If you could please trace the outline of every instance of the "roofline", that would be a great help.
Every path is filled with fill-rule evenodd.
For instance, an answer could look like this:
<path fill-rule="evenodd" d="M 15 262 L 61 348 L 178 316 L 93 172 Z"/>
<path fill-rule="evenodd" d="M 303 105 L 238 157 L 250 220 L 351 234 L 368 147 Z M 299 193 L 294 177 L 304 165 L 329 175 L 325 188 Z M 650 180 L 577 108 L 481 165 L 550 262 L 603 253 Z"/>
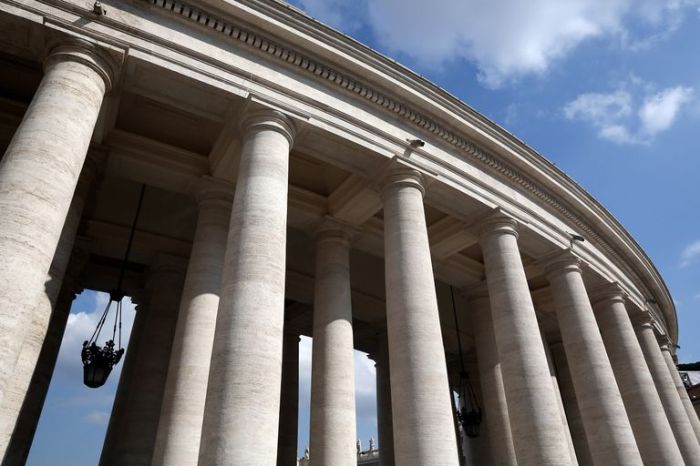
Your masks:
<path fill-rule="evenodd" d="M 285 33 L 284 38 L 302 49 L 318 52 L 313 46 L 313 40 L 319 40 L 332 45 L 336 49 L 324 49 L 324 58 L 345 69 L 353 69 L 354 61 L 362 63 L 368 71 L 374 71 L 374 76 L 362 76 L 366 80 L 387 88 L 387 78 L 378 76 L 376 71 L 380 71 L 389 77 L 407 86 L 412 92 L 413 103 L 423 109 L 415 100 L 421 98 L 425 105 L 433 105 L 433 109 L 426 110 L 438 120 L 445 122 L 445 110 L 460 117 L 482 133 L 481 138 L 474 130 L 470 137 L 483 141 L 483 135 L 488 135 L 515 153 L 523 156 L 522 160 L 507 159 L 527 173 L 533 174 L 533 168 L 560 184 L 572 195 L 586 202 L 592 211 L 608 221 L 608 225 L 640 260 L 642 265 L 652 272 L 651 276 L 635 267 L 637 273 L 651 291 L 658 288 L 662 295 L 654 297 L 660 305 L 673 340 L 677 342 L 678 328 L 675 307 L 668 288 L 657 268 L 643 249 L 615 217 L 581 186 L 559 168 L 521 140 L 452 94 L 394 60 L 374 50 L 349 36 L 326 25 L 285 2 L 276 0 L 194 0 L 198 3 L 219 11 L 226 11 L 230 6 L 250 21 L 254 17 L 241 10 L 242 6 L 265 16 L 267 31 L 277 22 L 299 32 L 295 37 Z M 604 233 L 603 238 L 610 241 L 610 235 Z M 404 92 L 401 96 L 405 99 L 409 96 Z M 460 132 L 464 133 L 465 129 L 460 127 Z"/>

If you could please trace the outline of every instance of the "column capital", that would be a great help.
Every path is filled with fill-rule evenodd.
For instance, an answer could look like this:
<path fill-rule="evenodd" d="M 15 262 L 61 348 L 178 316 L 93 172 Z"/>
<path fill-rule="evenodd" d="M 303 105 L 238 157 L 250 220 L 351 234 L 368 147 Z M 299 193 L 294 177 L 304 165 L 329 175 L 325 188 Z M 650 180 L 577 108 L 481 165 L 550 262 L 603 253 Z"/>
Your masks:
<path fill-rule="evenodd" d="M 263 130 L 269 130 L 277 132 L 281 134 L 287 138 L 290 147 L 293 145 L 297 130 L 292 120 L 283 112 L 269 108 L 255 106 L 257 107 L 246 110 L 240 121 L 240 128 L 245 136 Z"/>
<path fill-rule="evenodd" d="M 605 304 L 620 303 L 625 304 L 628 294 L 617 281 L 612 283 L 608 283 L 602 286 L 594 288 L 589 294 L 589 297 L 594 308 L 599 307 Z"/>
<path fill-rule="evenodd" d="M 89 67 L 103 79 L 106 91 L 112 90 L 117 70 L 117 64 L 108 56 L 106 52 L 96 45 L 83 39 L 74 38 L 52 44 L 44 61 L 44 70 L 46 71 L 57 64 L 66 61 L 73 61 Z"/>
<path fill-rule="evenodd" d="M 563 273 L 572 271 L 581 273 L 581 259 L 569 249 L 560 251 L 540 261 L 539 261 L 543 268 L 546 276 L 549 278 Z"/>
<path fill-rule="evenodd" d="M 518 238 L 519 236 L 517 229 L 520 223 L 512 216 L 500 208 L 495 208 L 473 225 L 480 239 L 494 234 L 498 235 L 509 234 Z"/>
<path fill-rule="evenodd" d="M 650 330 L 655 331 L 655 320 L 651 313 L 647 311 L 643 311 L 638 313 L 632 318 L 632 322 L 636 330 L 647 328 L 652 329 Z"/>
<path fill-rule="evenodd" d="M 392 161 L 392 165 L 387 171 L 379 183 L 381 195 L 383 199 L 388 190 L 403 186 L 410 186 L 415 188 L 420 191 L 423 197 L 425 194 L 425 189 L 426 181 L 424 175 L 419 171 L 415 169 L 396 161 Z"/>
<path fill-rule="evenodd" d="M 315 237 L 317 241 L 334 239 L 349 243 L 360 233 L 361 229 L 349 224 L 336 219 L 330 216 L 325 216 L 315 230 Z"/>
<path fill-rule="evenodd" d="M 207 175 L 205 175 L 198 181 L 194 189 L 194 195 L 197 202 L 200 207 L 201 208 L 204 203 L 215 202 L 224 202 L 230 208 L 234 195 L 235 188 L 233 184 L 224 180 Z"/>

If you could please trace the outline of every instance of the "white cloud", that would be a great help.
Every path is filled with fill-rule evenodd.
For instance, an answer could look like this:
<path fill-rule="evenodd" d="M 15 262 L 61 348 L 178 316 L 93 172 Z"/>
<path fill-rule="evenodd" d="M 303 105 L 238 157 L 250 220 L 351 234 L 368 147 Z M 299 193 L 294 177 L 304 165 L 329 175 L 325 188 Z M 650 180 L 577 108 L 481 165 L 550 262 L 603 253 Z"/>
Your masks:
<path fill-rule="evenodd" d="M 681 255 L 680 267 L 687 267 L 697 259 L 700 255 L 700 240 L 696 240 L 688 245 L 682 252 Z"/>
<path fill-rule="evenodd" d="M 464 59 L 476 64 L 479 80 L 488 87 L 497 87 L 506 82 L 528 75 L 546 73 L 554 64 L 584 42 L 599 38 L 615 40 L 623 47 L 633 50 L 647 47 L 661 39 L 677 28 L 689 7 L 699 4 L 697 0 L 533 0 L 526 2 L 519 0 L 434 0 L 428 4 L 421 0 L 296 0 L 298 4 L 312 15 L 346 31 L 354 31 L 362 21 L 366 22 L 381 44 L 392 53 L 404 54 L 428 65 L 439 66 L 455 59 Z"/>
<path fill-rule="evenodd" d="M 93 410 L 88 413 L 82 418 L 84 422 L 100 426 L 106 426 L 108 422 L 110 417 L 110 413 L 106 411 L 97 410 Z"/>
<path fill-rule="evenodd" d="M 632 75 L 628 81 L 620 84 L 618 89 L 609 93 L 583 93 L 563 107 L 563 112 L 566 119 L 585 121 L 597 129 L 599 137 L 620 144 L 649 144 L 657 134 L 667 130 L 673 125 L 682 109 L 693 99 L 694 93 L 692 88 L 681 86 L 671 87 L 655 92 L 654 86 Z"/>
<path fill-rule="evenodd" d="M 654 95 L 647 98 L 639 111 L 639 116 L 642 126 L 642 131 L 650 136 L 666 130 L 673 124 L 682 106 L 689 102 L 692 98 L 694 90 L 688 87 L 677 86 L 677 87 L 666 89 Z"/>
<path fill-rule="evenodd" d="M 579 95 L 576 99 L 569 103 L 564 108 L 564 113 L 567 118 L 572 119 L 582 119 L 590 122 L 609 121 L 615 119 L 626 117 L 631 114 L 631 97 L 629 93 L 625 91 L 619 90 L 610 94 L 592 93 L 587 93 Z"/>

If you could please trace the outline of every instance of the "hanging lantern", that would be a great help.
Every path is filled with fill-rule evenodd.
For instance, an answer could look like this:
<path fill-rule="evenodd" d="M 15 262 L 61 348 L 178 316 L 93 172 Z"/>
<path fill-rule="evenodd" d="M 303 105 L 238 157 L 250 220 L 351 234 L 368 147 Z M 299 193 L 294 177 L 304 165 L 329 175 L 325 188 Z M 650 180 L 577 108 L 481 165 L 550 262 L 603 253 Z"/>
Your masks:
<path fill-rule="evenodd" d="M 454 297 L 453 289 L 450 285 L 450 290 L 457 337 L 460 365 L 461 367 L 458 393 L 461 404 L 461 408 L 454 407 L 457 419 L 467 437 L 471 438 L 475 438 L 479 436 L 482 417 L 482 413 L 476 396 L 470 381 L 469 375 L 465 368 L 464 360 L 462 350 L 461 338 Z"/>
<path fill-rule="evenodd" d="M 459 396 L 462 403 L 461 409 L 458 412 L 458 418 L 465 434 L 470 438 L 475 438 L 479 436 L 482 417 L 481 410 L 477 400 L 467 372 L 462 370 L 460 377 L 460 385 Z"/>
<path fill-rule="evenodd" d="M 110 295 L 110 299 L 98 323 L 97 327 L 90 340 L 84 341 L 81 355 L 84 371 L 84 384 L 91 388 L 98 388 L 104 385 L 114 365 L 118 363 L 123 355 L 124 350 L 121 346 L 121 324 L 122 302 L 125 293 L 118 291 L 113 291 Z M 115 316 L 112 339 L 108 340 L 103 347 L 99 347 L 96 342 L 107 319 L 112 303 L 115 303 Z M 115 337 L 117 333 L 118 328 L 118 347 L 115 351 Z"/>
<path fill-rule="evenodd" d="M 84 371 L 84 384 L 91 388 L 99 388 L 105 384 L 113 368 L 121 359 L 124 353 L 121 342 L 122 314 L 122 302 L 125 294 L 121 287 L 124 277 L 126 266 L 134 237 L 135 231 L 145 192 L 145 184 L 141 189 L 139 200 L 135 213 L 126 250 L 120 271 L 117 287 L 110 292 L 110 299 L 106 306 L 90 339 L 84 341 L 81 355 Z M 98 345 L 97 341 L 108 317 L 113 304 L 115 312 L 112 338 L 101 347 Z"/>

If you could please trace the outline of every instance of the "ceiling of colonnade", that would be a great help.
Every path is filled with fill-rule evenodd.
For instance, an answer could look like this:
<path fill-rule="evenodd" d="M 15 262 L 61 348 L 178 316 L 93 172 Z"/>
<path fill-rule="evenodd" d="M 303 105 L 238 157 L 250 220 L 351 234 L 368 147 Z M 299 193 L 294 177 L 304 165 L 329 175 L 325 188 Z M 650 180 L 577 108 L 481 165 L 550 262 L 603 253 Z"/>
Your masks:
<path fill-rule="evenodd" d="M 234 182 L 236 175 L 236 159 L 239 146 L 236 121 L 246 102 L 186 78 L 131 59 L 117 91 L 107 98 L 93 138 L 94 145 L 108 148 L 106 169 L 95 195 L 87 204 L 80 232 L 91 239 L 91 288 L 106 287 L 118 267 L 136 203 L 140 182 L 149 185 L 132 257 L 134 275 L 138 275 L 158 252 L 187 257 L 196 222 L 196 206 L 191 194 L 193 182 L 206 173 Z M 370 352 L 375 333 L 383 326 L 384 281 L 383 274 L 382 210 L 377 194 L 365 177 L 380 169 L 382 161 L 352 143 L 329 134 L 302 127 L 290 158 L 290 188 L 288 266 L 288 298 L 305 305 L 295 307 L 295 324 L 303 334 L 310 334 L 310 306 L 313 289 L 313 231 L 319 218 L 327 212 L 362 219 L 362 232 L 355 241 L 351 261 L 358 348 Z M 454 194 L 439 187 L 429 189 L 426 200 L 426 215 L 431 241 L 445 341 L 448 352 L 456 353 L 457 346 L 448 283 L 460 288 L 475 286 L 483 280 L 483 260 L 475 236 L 445 212 L 458 211 L 462 218 L 476 218 L 484 212 L 483 205 L 466 197 L 455 198 Z M 39 83 L 42 69 L 37 62 L 4 55 L 0 67 L 1 99 L 0 149 L 4 149 Z M 535 260 L 551 251 L 550 246 L 528 230 L 524 230 L 521 239 L 523 261 L 544 327 L 551 332 L 554 328 L 546 282 Z M 457 293 L 460 327 L 470 341 L 465 300 Z M 586 280 L 596 282 L 597 278 L 590 273 Z"/>

